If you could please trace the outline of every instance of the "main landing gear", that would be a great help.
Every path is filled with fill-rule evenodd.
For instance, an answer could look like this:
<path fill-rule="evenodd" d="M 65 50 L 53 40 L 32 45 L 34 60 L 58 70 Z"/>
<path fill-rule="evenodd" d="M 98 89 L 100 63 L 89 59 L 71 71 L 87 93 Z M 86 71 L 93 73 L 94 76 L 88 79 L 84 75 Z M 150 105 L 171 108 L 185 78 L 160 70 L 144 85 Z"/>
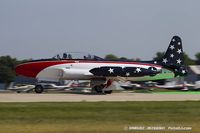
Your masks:
<path fill-rule="evenodd" d="M 109 80 L 105 83 L 107 84 L 94 85 L 96 86 L 92 87 L 92 93 L 96 92 L 98 94 L 111 94 L 112 92 L 112 90 L 106 90 L 106 88 L 107 88 L 113 83 L 111 82 L 113 81 Z M 104 89 L 105 89 L 105 90 L 104 91 Z"/>
<path fill-rule="evenodd" d="M 105 87 L 105 85 L 101 84 L 103 85 L 97 85 L 92 88 L 92 93 L 103 94 L 111 94 L 112 92 L 112 90 L 103 90 Z"/>
<path fill-rule="evenodd" d="M 44 89 L 42 85 L 36 85 L 34 90 L 35 90 L 36 93 L 41 93 L 45 90 Z"/>

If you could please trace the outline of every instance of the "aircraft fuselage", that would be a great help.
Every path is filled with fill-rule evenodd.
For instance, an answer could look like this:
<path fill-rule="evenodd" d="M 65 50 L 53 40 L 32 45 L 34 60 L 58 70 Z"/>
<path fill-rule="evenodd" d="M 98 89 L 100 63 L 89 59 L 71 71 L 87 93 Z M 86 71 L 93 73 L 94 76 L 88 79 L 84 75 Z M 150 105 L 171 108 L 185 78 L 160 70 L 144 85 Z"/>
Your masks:
<path fill-rule="evenodd" d="M 173 78 L 174 76 L 173 72 L 169 70 L 163 70 L 163 68 L 161 65 L 146 63 L 137 62 L 113 61 L 103 61 L 81 60 L 53 60 L 51 61 L 42 61 L 30 62 L 22 64 L 16 67 L 16 73 L 24 76 L 36 78 L 40 80 L 49 80 L 47 81 L 53 80 L 51 81 L 60 80 L 90 80 L 94 78 L 98 78 L 105 77 L 109 79 L 115 78 L 119 76 L 123 78 L 125 80 L 134 81 L 141 80 L 145 81 L 146 80 L 154 80 L 154 79 L 158 80 L 158 76 L 160 75 L 160 78 Z M 106 69 L 106 73 L 102 74 L 101 68 Z M 168 74 L 171 73 L 171 75 L 166 77 L 162 74 Z M 99 75 L 95 74 L 94 75 L 95 71 L 100 73 Z M 96 70 L 91 72 L 93 68 L 98 69 Z M 156 72 L 151 70 L 153 67 L 156 71 Z M 126 70 L 124 69 L 129 68 L 130 70 Z M 123 72 L 119 73 L 120 69 Z M 164 73 L 162 71 L 168 71 Z M 130 69 L 133 68 L 133 70 Z"/>

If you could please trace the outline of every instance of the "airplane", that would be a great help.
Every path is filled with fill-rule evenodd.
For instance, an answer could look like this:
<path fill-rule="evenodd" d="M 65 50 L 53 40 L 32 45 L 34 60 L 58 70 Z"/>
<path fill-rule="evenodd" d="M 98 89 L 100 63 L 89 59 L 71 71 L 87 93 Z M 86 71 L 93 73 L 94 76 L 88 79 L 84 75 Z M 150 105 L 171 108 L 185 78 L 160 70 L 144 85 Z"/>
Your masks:
<path fill-rule="evenodd" d="M 143 61 L 136 62 L 134 61 L 109 60 L 106 60 L 95 55 L 86 54 L 83 56 L 77 55 L 77 53 L 67 53 L 59 54 L 53 57 L 54 58 L 36 60 L 30 61 L 16 66 L 15 70 L 16 74 L 28 77 L 32 77 L 42 81 L 50 81 L 73 80 L 91 80 L 91 86 L 92 90 L 98 93 L 103 93 L 108 94 L 113 93 L 111 89 L 106 90 L 111 85 L 113 81 L 150 81 L 166 79 L 173 78 L 179 76 L 185 76 L 187 73 L 186 65 L 185 67 L 184 62 L 182 43 L 181 38 L 177 36 L 173 36 L 167 50 L 165 54 L 161 60 Z M 35 88 L 35 93 L 42 93 L 44 89 L 41 85 L 37 84 Z"/>

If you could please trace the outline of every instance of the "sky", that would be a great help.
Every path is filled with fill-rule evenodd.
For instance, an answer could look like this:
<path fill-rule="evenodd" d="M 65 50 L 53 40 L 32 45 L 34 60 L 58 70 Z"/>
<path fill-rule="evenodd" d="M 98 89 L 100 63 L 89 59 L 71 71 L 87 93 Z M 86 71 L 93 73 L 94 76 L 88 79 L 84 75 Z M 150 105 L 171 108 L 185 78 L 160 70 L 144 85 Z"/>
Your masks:
<path fill-rule="evenodd" d="M 177 35 L 182 38 L 183 46 L 184 51 L 192 58 L 195 58 L 195 54 L 200 51 L 200 0 L 0 0 L 0 56 L 7 55 L 21 59 L 27 59 L 31 58 L 36 59 L 52 57 L 56 54 L 69 51 L 72 52 L 85 52 L 97 55 L 103 57 L 107 54 L 111 53 L 121 57 L 122 56 L 130 58 L 139 58 L 143 60 L 150 60 L 154 57 L 156 52 L 161 51 L 166 51 L 172 36 Z"/>

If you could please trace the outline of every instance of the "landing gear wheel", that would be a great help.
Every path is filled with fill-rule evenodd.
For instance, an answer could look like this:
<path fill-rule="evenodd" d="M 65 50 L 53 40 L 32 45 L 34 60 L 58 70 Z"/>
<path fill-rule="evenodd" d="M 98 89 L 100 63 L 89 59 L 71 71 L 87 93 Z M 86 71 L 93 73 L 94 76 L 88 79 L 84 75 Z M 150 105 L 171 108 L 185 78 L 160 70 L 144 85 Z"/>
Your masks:
<path fill-rule="evenodd" d="M 106 94 L 111 94 L 112 92 L 112 90 L 108 90 L 103 92 Z"/>
<path fill-rule="evenodd" d="M 102 89 L 104 88 L 104 85 L 97 85 L 92 88 L 93 92 L 99 93 L 97 94 L 103 93 Z"/>
<path fill-rule="evenodd" d="M 35 92 L 37 93 L 41 93 L 45 90 L 44 89 L 41 85 L 36 85 L 35 88 Z"/>

